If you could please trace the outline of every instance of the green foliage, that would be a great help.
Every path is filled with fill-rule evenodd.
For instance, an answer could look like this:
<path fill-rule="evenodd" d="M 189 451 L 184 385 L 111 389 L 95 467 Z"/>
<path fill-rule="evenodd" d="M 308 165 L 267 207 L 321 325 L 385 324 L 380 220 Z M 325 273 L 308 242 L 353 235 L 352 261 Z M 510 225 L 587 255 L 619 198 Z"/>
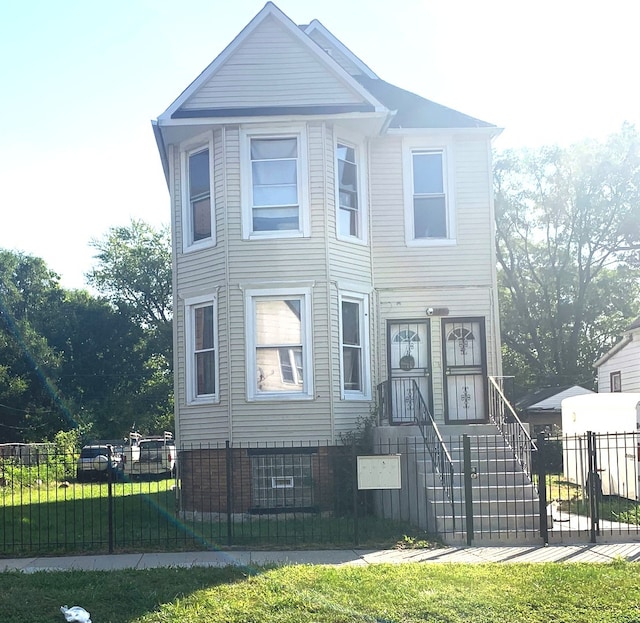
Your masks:
<path fill-rule="evenodd" d="M 41 259 L 0 249 L 0 442 L 28 442 L 52 440 L 58 432 L 80 429 L 82 436 L 95 438 L 122 438 L 135 425 L 142 433 L 173 428 L 171 308 L 171 266 L 170 249 L 166 229 L 156 233 L 149 225 L 136 221 L 128 228 L 113 228 L 103 243 L 95 243 L 101 252 L 98 266 L 92 274 L 93 284 L 103 288 L 109 299 L 97 298 L 84 291 L 66 291 L 60 287 L 58 276 L 49 270 Z"/>
<path fill-rule="evenodd" d="M 355 427 L 349 431 L 340 434 L 339 437 L 341 443 L 346 446 L 356 446 L 359 450 L 372 452 L 374 441 L 373 434 L 377 421 L 377 414 L 375 406 L 373 406 L 370 414 L 366 416 L 358 416 L 355 423 Z"/>
<path fill-rule="evenodd" d="M 623 330 L 640 312 L 640 267 L 637 261 L 640 237 L 640 136 L 633 126 L 626 126 L 604 143 L 586 142 L 567 149 L 553 148 L 504 152 L 495 161 L 495 185 L 499 290 L 502 332 L 504 373 L 516 376 L 516 385 L 521 388 L 579 383 L 588 386 L 593 384 L 593 364 L 620 336 Z"/>

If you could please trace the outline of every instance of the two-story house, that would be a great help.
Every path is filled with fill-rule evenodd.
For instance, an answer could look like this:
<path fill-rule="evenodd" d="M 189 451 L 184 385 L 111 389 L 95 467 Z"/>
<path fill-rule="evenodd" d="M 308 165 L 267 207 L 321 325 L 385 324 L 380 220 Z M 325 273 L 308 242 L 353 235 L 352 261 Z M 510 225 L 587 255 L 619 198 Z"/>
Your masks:
<path fill-rule="evenodd" d="M 177 436 L 181 449 L 215 443 L 289 442 L 322 441 L 331 445 L 374 409 L 378 385 L 389 380 L 390 424 L 412 422 L 405 407 L 417 388 L 439 426 L 470 425 L 487 421 L 487 376 L 500 373 L 500 359 L 490 144 L 499 128 L 387 83 L 317 21 L 299 27 L 270 2 L 152 124 L 171 196 L 174 274 L 175 415 Z"/>

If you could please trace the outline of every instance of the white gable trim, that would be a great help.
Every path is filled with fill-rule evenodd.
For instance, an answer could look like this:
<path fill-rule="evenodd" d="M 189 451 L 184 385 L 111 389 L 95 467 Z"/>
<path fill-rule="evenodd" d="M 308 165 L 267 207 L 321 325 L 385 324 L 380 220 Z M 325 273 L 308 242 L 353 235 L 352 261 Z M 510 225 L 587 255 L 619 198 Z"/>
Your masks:
<path fill-rule="evenodd" d="M 617 353 L 633 341 L 631 335 L 625 335 L 622 339 L 593 364 L 593 368 L 598 368 L 606 362 Z"/>
<path fill-rule="evenodd" d="M 270 1 L 265 6 L 218 56 L 204 70 L 158 118 L 158 120 L 170 119 L 173 114 L 193 95 L 207 82 L 208 82 L 235 51 L 266 18 L 272 17 L 279 21 L 300 43 L 308 48 L 338 79 L 360 95 L 365 101 L 373 106 L 377 112 L 387 112 L 386 108 L 355 80 L 333 59 L 328 55 L 312 40 L 304 33 L 279 9 Z"/>
<path fill-rule="evenodd" d="M 323 35 L 339 52 L 345 56 L 365 75 L 373 79 L 379 79 L 379 77 L 360 59 L 354 54 L 339 40 L 316 19 L 315 19 L 305 28 L 304 32 L 309 35 L 315 31 L 317 31 Z"/>

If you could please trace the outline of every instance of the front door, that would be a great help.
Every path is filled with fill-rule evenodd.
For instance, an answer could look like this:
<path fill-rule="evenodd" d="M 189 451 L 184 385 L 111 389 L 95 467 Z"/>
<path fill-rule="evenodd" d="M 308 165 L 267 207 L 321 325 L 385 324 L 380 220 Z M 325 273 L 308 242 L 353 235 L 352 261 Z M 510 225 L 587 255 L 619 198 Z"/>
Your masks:
<path fill-rule="evenodd" d="M 429 320 L 390 322 L 388 326 L 388 357 L 390 373 L 391 409 L 391 423 L 413 423 L 419 416 L 420 395 L 426 406 L 431 407 L 431 371 L 429 333 Z"/>
<path fill-rule="evenodd" d="M 442 326 L 445 380 L 446 422 L 451 423 L 483 422 L 487 420 L 486 395 L 486 365 L 484 319 L 443 319 Z"/>

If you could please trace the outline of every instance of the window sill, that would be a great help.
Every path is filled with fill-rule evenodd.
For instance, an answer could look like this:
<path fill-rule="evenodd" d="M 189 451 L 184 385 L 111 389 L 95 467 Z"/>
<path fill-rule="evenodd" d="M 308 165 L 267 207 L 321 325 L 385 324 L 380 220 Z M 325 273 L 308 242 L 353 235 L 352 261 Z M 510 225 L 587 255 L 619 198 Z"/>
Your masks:
<path fill-rule="evenodd" d="M 273 393 L 249 396 L 247 399 L 248 402 L 291 402 L 308 401 L 315 400 L 313 395 L 297 393 L 287 393 L 283 392 L 281 393 Z"/>
<path fill-rule="evenodd" d="M 195 407 L 205 405 L 219 404 L 221 399 L 217 396 L 213 396 L 211 397 L 191 399 L 186 401 L 185 406 L 188 407 Z"/>
<path fill-rule="evenodd" d="M 184 255 L 192 253 L 199 251 L 213 248 L 216 246 L 216 242 L 211 238 L 191 244 L 188 246 L 183 246 L 182 253 Z"/>
<path fill-rule="evenodd" d="M 372 400 L 371 396 L 363 393 L 354 392 L 352 393 L 343 393 L 340 400 L 348 402 L 348 401 L 359 402 L 371 401 Z"/>
<path fill-rule="evenodd" d="M 406 241 L 406 245 L 409 247 L 432 247 L 453 246 L 457 246 L 457 239 L 434 238 L 432 239 L 414 239 Z"/>
<path fill-rule="evenodd" d="M 342 235 L 340 234 L 335 234 L 338 241 L 359 245 L 364 247 L 368 246 L 368 241 L 364 239 L 355 237 Z"/>
<path fill-rule="evenodd" d="M 255 232 L 250 233 L 243 238 L 247 241 L 279 239 L 294 238 L 304 238 L 309 237 L 309 235 L 298 230 L 275 230 L 277 231 Z"/>

